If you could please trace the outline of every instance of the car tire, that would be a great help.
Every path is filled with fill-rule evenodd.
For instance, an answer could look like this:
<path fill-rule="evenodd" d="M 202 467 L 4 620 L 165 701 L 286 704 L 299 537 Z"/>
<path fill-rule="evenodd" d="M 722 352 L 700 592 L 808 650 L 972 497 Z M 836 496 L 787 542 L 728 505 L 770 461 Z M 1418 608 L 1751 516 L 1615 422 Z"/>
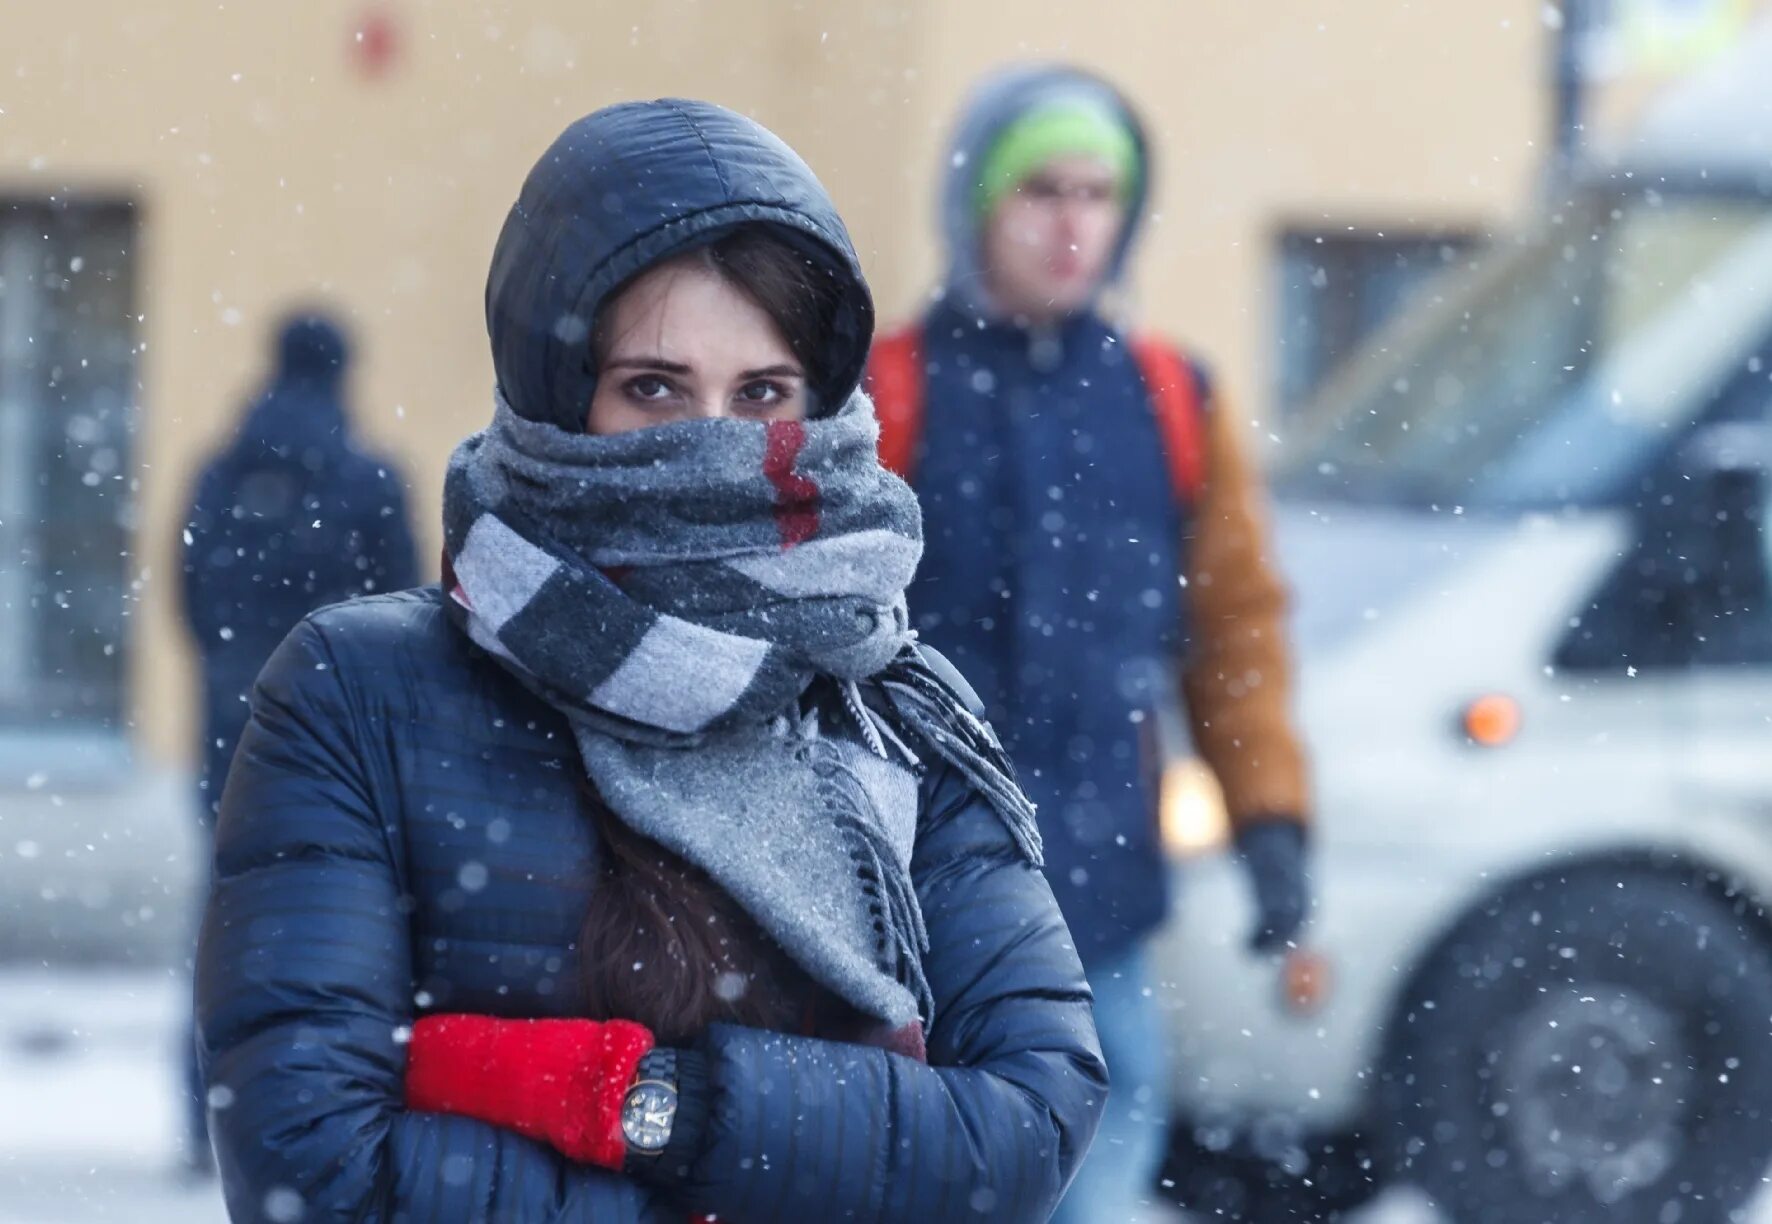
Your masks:
<path fill-rule="evenodd" d="M 1506 1220 L 1514 1224 L 1706 1224 L 1730 1220 L 1758 1188 L 1772 1153 L 1772 955 L 1759 918 L 1700 880 L 1644 867 L 1589 865 L 1512 884 L 1460 920 L 1423 963 L 1388 1030 L 1376 1101 L 1378 1152 L 1395 1177 L 1423 1188 L 1459 1224 Z"/>

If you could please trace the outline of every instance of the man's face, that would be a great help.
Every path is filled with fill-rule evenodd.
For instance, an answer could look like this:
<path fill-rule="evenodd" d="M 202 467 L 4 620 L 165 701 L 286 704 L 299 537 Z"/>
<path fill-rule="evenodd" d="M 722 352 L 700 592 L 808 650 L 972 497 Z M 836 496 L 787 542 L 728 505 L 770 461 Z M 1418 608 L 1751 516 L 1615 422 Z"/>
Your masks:
<path fill-rule="evenodd" d="M 1093 300 L 1108 272 L 1124 221 L 1124 209 L 1116 176 L 1105 162 L 1091 155 L 1072 155 L 1052 159 L 1000 200 L 986 220 L 983 242 L 987 285 L 997 309 L 1037 321 L 1048 321 L 1086 308 Z"/>

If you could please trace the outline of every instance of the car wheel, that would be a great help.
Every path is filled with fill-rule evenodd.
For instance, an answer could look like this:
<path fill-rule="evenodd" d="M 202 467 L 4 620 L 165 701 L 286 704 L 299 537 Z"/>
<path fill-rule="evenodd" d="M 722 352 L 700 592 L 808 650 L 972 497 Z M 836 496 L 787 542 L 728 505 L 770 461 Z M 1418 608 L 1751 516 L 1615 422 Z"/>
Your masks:
<path fill-rule="evenodd" d="M 1407 992 L 1387 1035 L 1377 1098 L 1380 1152 L 1397 1177 L 1418 1184 L 1461 1224 L 1500 1220 L 1521 1224 L 1698 1224 L 1729 1220 L 1757 1189 L 1772 1152 L 1772 955 L 1757 922 L 1699 883 L 1645 869 L 1590 867 L 1512 885 L 1469 914 L 1438 944 Z"/>

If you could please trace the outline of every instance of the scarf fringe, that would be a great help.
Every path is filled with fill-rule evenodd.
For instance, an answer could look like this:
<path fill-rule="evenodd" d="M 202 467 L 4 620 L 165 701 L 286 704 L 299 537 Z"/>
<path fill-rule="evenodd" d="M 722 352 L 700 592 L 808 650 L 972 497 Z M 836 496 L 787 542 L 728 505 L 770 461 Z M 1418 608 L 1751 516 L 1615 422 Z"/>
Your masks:
<path fill-rule="evenodd" d="M 846 839 L 879 936 L 879 966 L 912 992 L 925 1019 L 932 1015 L 933 997 L 921 961 L 930 946 L 925 922 L 906 863 L 900 865 L 862 782 L 818 729 L 815 719 L 801 727 L 805 758 L 818 776 L 828 813 Z M 903 652 L 875 679 L 901 725 L 961 773 L 1000 816 L 1018 850 L 1035 866 L 1043 866 L 1043 851 L 1034 807 L 1016 783 L 1012 764 L 991 729 L 968 710 L 961 698 L 930 669 L 913 647 Z M 842 703 L 870 751 L 888 762 L 887 739 L 920 771 L 922 762 L 892 727 L 893 720 L 869 708 L 856 682 L 839 682 Z"/>
<path fill-rule="evenodd" d="M 1043 850 L 1034 807 L 1016 781 L 1012 764 L 989 726 L 974 716 L 959 697 L 930 669 L 913 648 L 904 652 L 877 678 L 897 717 L 911 731 L 961 773 L 1000 816 L 1021 853 L 1034 865 L 1044 867 Z"/>
<path fill-rule="evenodd" d="M 930 947 L 926 925 L 908 870 L 886 836 L 863 783 L 830 741 L 820 737 L 805 741 L 801 752 L 819 779 L 819 790 L 829 816 L 847 843 L 858 884 L 866 898 L 877 938 L 876 960 L 880 968 L 913 995 L 925 1023 L 933 1016 L 934 999 L 921 959 Z"/>

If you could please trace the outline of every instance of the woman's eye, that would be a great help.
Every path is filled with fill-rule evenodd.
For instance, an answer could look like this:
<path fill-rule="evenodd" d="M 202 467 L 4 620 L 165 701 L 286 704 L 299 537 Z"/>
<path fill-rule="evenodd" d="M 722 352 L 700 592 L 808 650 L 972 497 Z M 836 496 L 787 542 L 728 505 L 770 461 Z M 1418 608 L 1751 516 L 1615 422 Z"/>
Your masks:
<path fill-rule="evenodd" d="M 759 380 L 745 385 L 739 392 L 739 399 L 748 406 L 759 407 L 772 406 L 787 398 L 788 391 L 778 383 L 765 380 Z"/>
<path fill-rule="evenodd" d="M 628 380 L 625 389 L 632 398 L 643 401 L 657 401 L 668 397 L 672 390 L 671 385 L 665 380 L 656 376 L 642 375 Z"/>

